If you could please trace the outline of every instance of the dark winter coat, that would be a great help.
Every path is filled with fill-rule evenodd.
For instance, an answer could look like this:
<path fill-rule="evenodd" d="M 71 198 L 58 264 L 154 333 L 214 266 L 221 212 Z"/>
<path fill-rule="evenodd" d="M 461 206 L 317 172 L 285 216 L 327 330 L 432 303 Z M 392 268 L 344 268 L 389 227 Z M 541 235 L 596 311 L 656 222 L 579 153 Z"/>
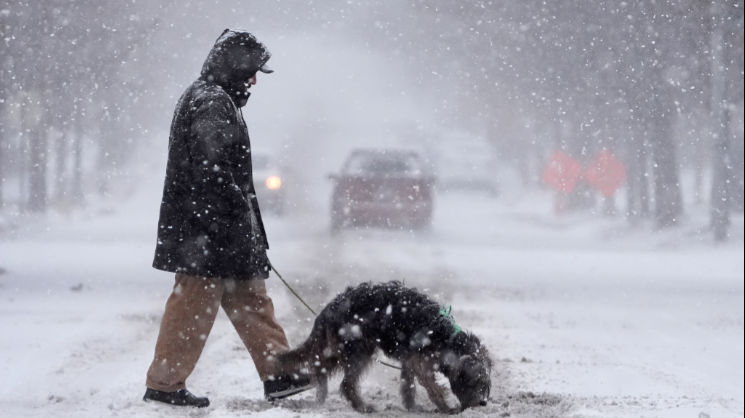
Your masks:
<path fill-rule="evenodd" d="M 216 42 L 204 64 L 200 78 L 188 87 L 178 102 L 171 127 L 166 175 L 158 225 L 158 237 L 153 266 L 158 269 L 200 276 L 243 279 L 269 276 L 269 266 L 266 254 L 268 244 L 252 179 L 251 148 L 247 128 L 240 109 L 249 95 L 246 81 L 264 65 L 270 56 L 265 47 L 248 33 L 227 31 Z"/>

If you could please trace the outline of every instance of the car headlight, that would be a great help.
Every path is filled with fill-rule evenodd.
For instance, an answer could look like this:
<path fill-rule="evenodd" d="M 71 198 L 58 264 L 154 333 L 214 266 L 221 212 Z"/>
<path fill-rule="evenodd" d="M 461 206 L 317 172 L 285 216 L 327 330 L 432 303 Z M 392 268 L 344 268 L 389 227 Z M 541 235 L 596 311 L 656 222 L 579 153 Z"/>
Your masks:
<path fill-rule="evenodd" d="M 282 181 L 280 177 L 278 176 L 269 176 L 266 180 L 265 185 L 266 183 L 266 187 L 270 190 L 275 190 L 279 189 L 282 185 Z"/>

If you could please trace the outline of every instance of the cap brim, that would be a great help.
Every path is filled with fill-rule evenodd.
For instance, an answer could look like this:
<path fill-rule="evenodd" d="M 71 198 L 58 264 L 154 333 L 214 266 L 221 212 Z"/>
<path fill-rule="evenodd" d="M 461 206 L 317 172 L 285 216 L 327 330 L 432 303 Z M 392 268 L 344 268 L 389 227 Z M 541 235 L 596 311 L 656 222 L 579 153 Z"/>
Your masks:
<path fill-rule="evenodd" d="M 263 64 L 259 69 L 261 72 L 269 74 L 274 72 L 274 70 L 266 64 Z"/>

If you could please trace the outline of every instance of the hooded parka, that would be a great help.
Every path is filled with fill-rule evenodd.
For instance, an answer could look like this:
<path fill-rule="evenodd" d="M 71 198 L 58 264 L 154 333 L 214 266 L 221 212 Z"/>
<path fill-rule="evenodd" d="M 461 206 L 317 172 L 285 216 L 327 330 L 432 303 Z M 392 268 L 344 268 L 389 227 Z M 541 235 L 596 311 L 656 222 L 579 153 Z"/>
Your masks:
<path fill-rule="evenodd" d="M 251 150 L 249 135 L 240 109 L 248 98 L 248 80 L 258 71 L 271 72 L 265 65 L 270 56 L 266 48 L 247 32 L 235 32 L 226 29 L 213 46 L 203 66 L 200 78 L 188 87 L 178 102 L 171 125 L 167 167 L 159 218 L 157 240 L 153 267 L 165 271 L 216 278 L 250 279 L 268 277 L 270 268 L 266 253 L 268 244 L 252 179 Z"/>

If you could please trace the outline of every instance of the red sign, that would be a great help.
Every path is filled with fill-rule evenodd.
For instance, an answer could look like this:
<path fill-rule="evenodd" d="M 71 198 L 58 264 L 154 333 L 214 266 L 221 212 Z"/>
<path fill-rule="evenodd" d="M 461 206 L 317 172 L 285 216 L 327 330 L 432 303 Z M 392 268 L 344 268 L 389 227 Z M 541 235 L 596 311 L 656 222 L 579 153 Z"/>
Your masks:
<path fill-rule="evenodd" d="M 561 151 L 556 151 L 551 157 L 542 174 L 542 178 L 544 182 L 559 191 L 567 194 L 574 190 L 581 177 L 582 168 L 579 162 L 567 154 Z"/>
<path fill-rule="evenodd" d="M 595 157 L 585 172 L 585 177 L 590 186 L 602 193 L 606 197 L 611 197 L 615 192 L 625 181 L 625 167 L 622 162 L 615 157 L 611 152 L 604 150 Z"/>

